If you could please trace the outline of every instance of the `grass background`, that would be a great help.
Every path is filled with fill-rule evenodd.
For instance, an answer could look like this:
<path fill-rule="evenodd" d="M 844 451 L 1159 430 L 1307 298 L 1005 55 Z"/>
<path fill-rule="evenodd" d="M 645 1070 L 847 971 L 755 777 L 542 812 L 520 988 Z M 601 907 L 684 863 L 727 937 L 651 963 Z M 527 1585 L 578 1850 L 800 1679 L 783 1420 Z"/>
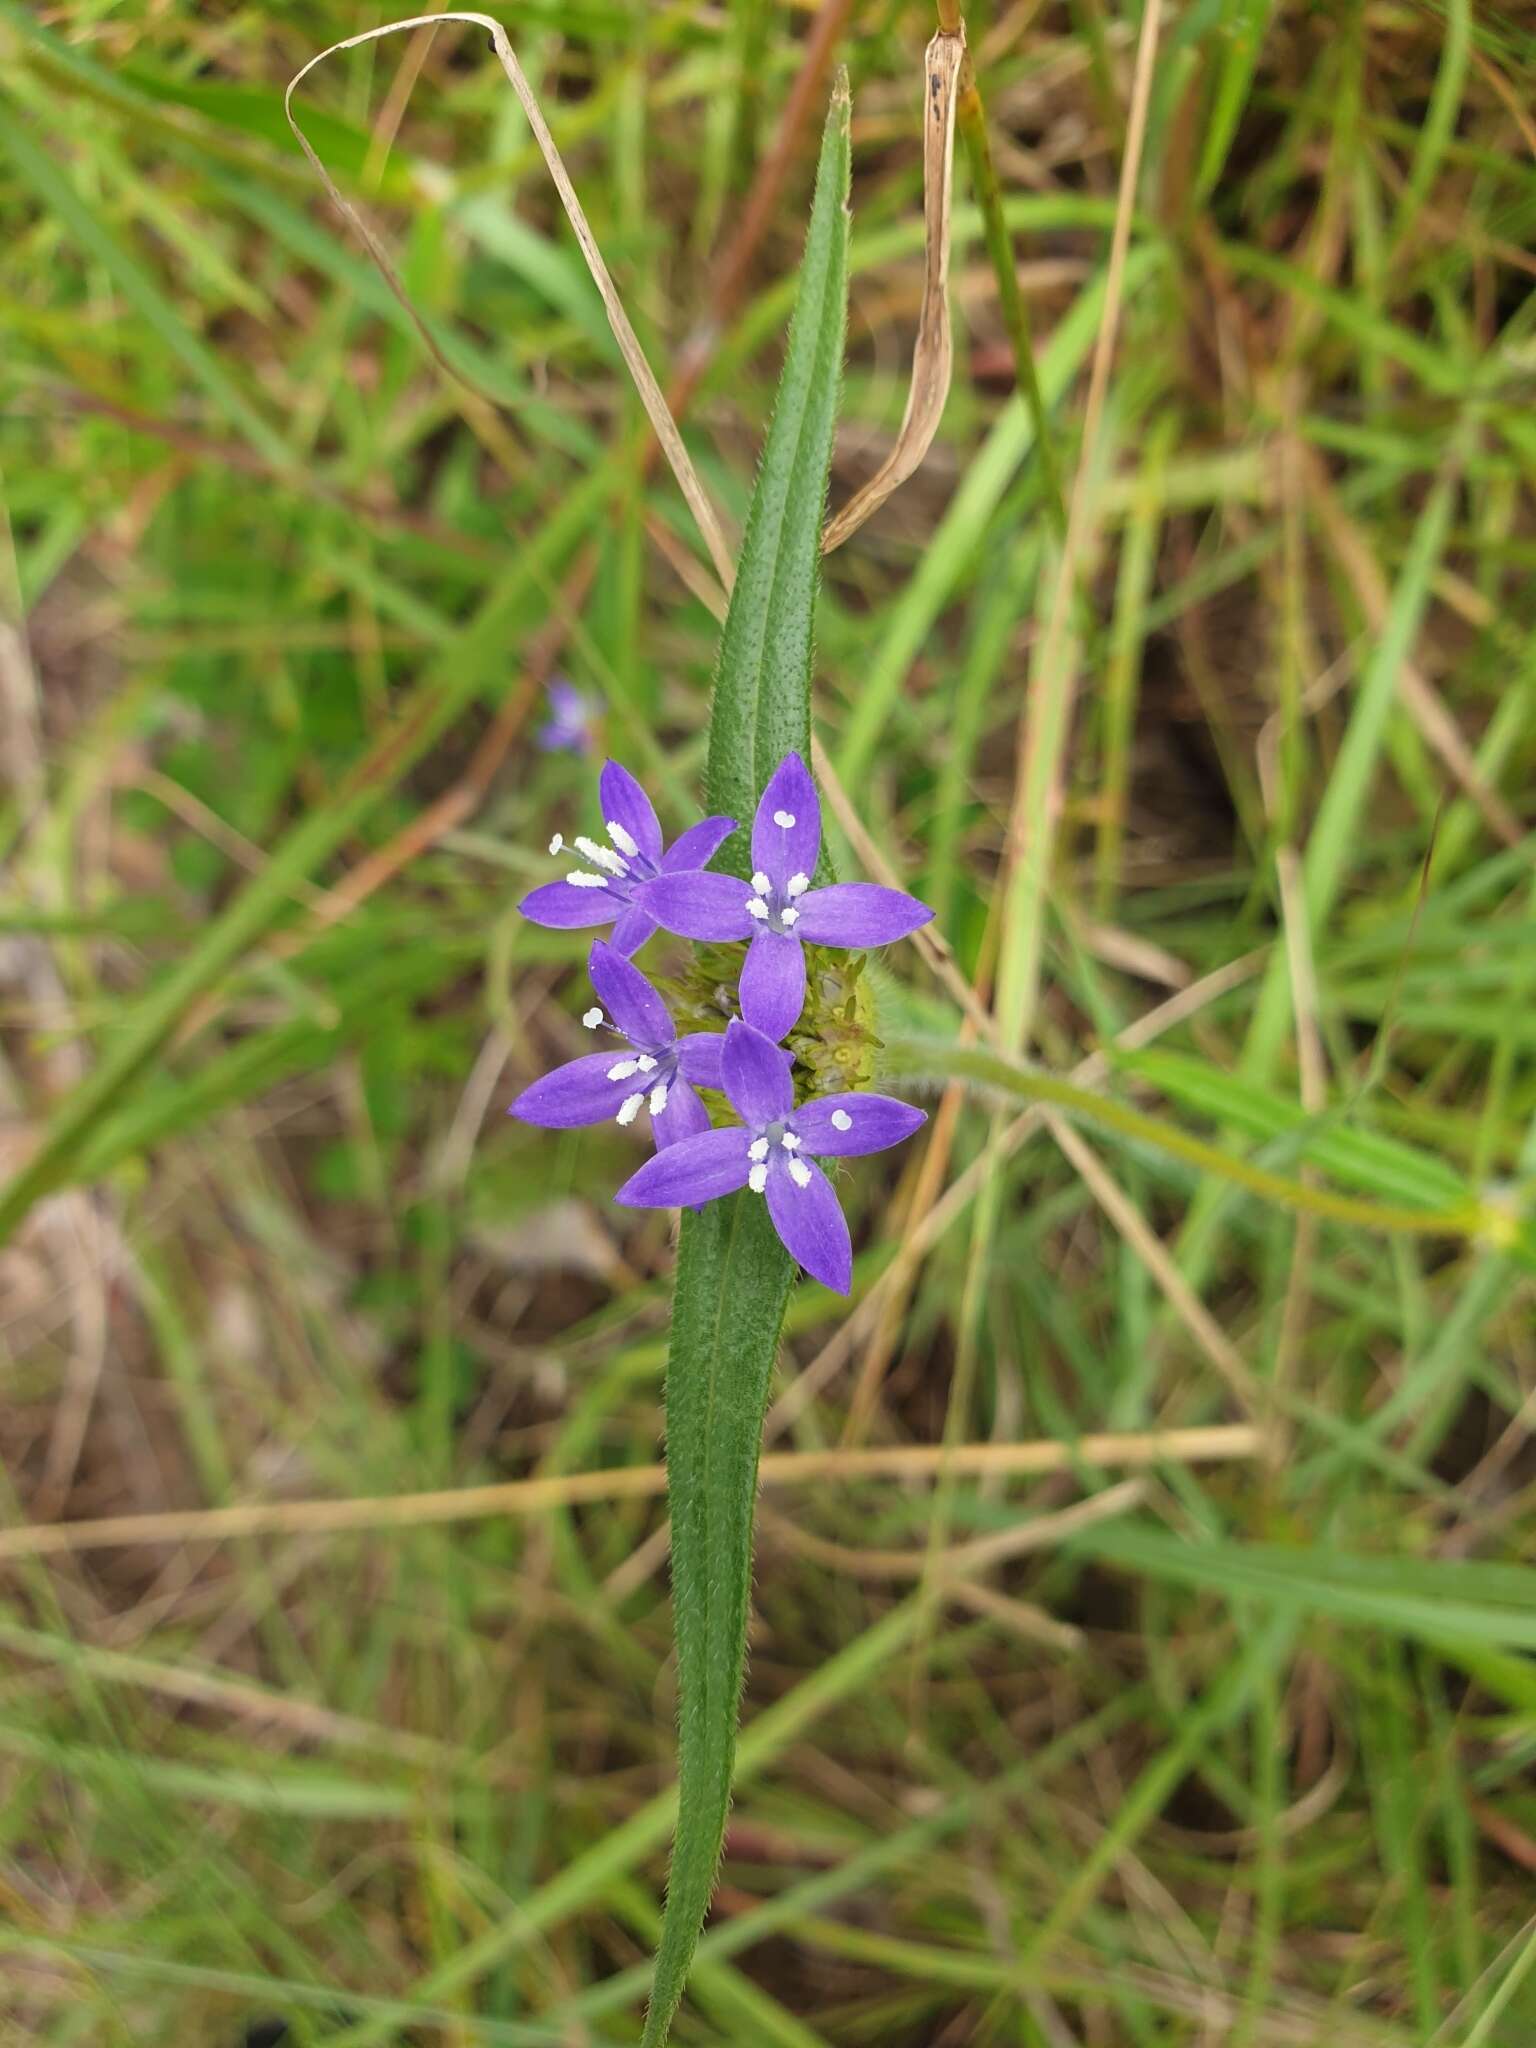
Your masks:
<path fill-rule="evenodd" d="M 675 825 L 694 801 L 715 633 L 706 561 L 645 427 L 524 122 L 478 35 L 450 29 L 341 57 L 310 82 L 307 128 L 337 179 L 385 230 L 411 296 L 479 395 L 445 378 L 318 193 L 281 120 L 282 85 L 325 42 L 383 18 L 336 5 L 0 4 L 0 272 L 7 311 L 0 449 L 0 1172 L 43 1158 L 53 1184 L 0 1248 L 5 1520 L 43 1523 L 340 1497 L 370 1502 L 350 1529 L 150 1540 L 0 1562 L 0 2005 L 7 2039 L 58 2045 L 632 2040 L 665 1861 L 672 1705 L 663 1510 L 621 1478 L 532 1512 L 428 1521 L 428 1490 L 649 1465 L 657 1456 L 670 1229 L 606 1201 L 635 1150 L 624 1133 L 534 1134 L 497 1114 L 532 1073 L 577 1049 L 581 943 L 516 919 L 550 833 L 590 827 L 589 766 L 530 746 L 548 672 L 573 677 Z M 1070 1447 L 1054 1475 L 874 1481 L 838 1471 L 764 1497 L 741 1797 L 680 2041 L 796 2044 L 1525 2044 L 1536 2029 L 1532 1282 L 1487 1232 L 1428 1237 L 1295 1215 L 1123 1133 L 1035 1128 L 996 1148 L 997 1102 L 955 1093 L 920 1146 L 853 1175 L 858 1309 L 798 1290 L 770 1429 L 780 1451 L 1039 1441 Z M 1002 995 L 1043 1066 L 1064 1073 L 1181 990 L 1184 1014 L 1096 1085 L 1295 1178 L 1411 1202 L 1468 1185 L 1517 1204 L 1536 1169 L 1536 644 L 1531 637 L 1536 37 L 1516 9 L 1194 0 L 1161 19 L 1119 344 L 1093 461 L 1073 647 L 1041 659 L 1055 576 L 1048 501 L 963 163 L 957 167 L 956 375 L 940 438 L 919 474 L 829 566 L 818 628 L 820 729 L 882 854 L 933 901 L 967 978 Z M 533 0 L 510 26 L 652 361 L 696 372 L 688 440 L 712 490 L 739 523 L 778 364 L 824 87 L 792 118 L 815 9 Z M 1139 22 L 1128 4 L 999 5 L 970 26 L 1062 476 L 1076 475 Z M 838 500 L 875 468 L 898 422 L 922 275 L 918 70 L 932 17 L 912 0 L 855 0 L 829 38 L 855 86 L 854 284 Z M 1069 1450 L 1086 1433 L 1249 1425 L 1248 1453 L 1122 1473 Z M 908 948 L 888 959 L 887 1014 L 953 1034 L 954 1006 Z M 998 886 L 1020 759 L 1053 800 L 1029 813 L 1035 855 Z M 785 143 L 783 194 L 742 242 L 753 169 Z"/>

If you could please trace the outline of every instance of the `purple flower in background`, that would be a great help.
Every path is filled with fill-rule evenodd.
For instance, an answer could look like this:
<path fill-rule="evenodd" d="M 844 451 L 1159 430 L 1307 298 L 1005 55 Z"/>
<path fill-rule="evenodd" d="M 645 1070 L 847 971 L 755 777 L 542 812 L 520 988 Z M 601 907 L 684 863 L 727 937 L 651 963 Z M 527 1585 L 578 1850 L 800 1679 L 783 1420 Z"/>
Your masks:
<path fill-rule="evenodd" d="M 549 717 L 534 733 L 535 744 L 544 752 L 563 751 L 581 755 L 591 753 L 594 743 L 592 725 L 594 710 L 593 704 L 564 677 L 555 677 L 549 683 L 544 697 Z"/>
<path fill-rule="evenodd" d="M 726 874 L 667 871 L 640 888 L 638 902 L 655 923 L 683 937 L 702 941 L 751 940 L 739 987 L 742 1018 L 775 1041 L 783 1038 L 799 1017 L 806 993 L 803 941 L 843 948 L 863 948 L 894 942 L 932 919 L 933 911 L 909 894 L 870 883 L 811 886 L 820 848 L 820 805 L 810 773 L 797 753 L 789 753 L 774 772 L 760 800 L 752 830 L 753 875 L 749 886 Z"/>
<path fill-rule="evenodd" d="M 634 777 L 610 759 L 599 776 L 603 818 L 611 847 L 578 835 L 573 848 L 589 865 L 572 870 L 565 879 L 533 889 L 520 903 L 521 912 L 537 925 L 565 929 L 613 924 L 611 943 L 621 955 L 633 955 L 654 930 L 658 920 L 639 904 L 638 891 L 658 876 L 692 878 L 691 871 L 702 869 L 737 823 L 725 817 L 708 817 L 684 832 L 669 850 L 664 850 L 661 828 L 652 803 Z M 549 852 L 558 856 L 566 846 L 558 832 L 550 843 Z"/>
<path fill-rule="evenodd" d="M 847 1224 L 832 1186 L 813 1159 L 874 1153 L 904 1140 L 926 1120 L 923 1111 L 883 1095 L 853 1092 L 820 1097 L 795 1108 L 788 1061 L 770 1038 L 748 1024 L 733 1020 L 725 1035 L 720 1065 L 723 1087 L 742 1124 L 728 1129 L 711 1128 L 681 1140 L 645 1164 L 618 1192 L 617 1202 L 646 1208 L 698 1205 L 745 1187 L 765 1197 L 775 1230 L 797 1263 L 829 1287 L 846 1295 L 851 1281 L 851 1245 Z"/>
<path fill-rule="evenodd" d="M 591 949 L 588 971 L 601 1003 L 585 1011 L 582 1022 L 593 1031 L 609 1023 L 630 1048 L 583 1056 L 552 1071 L 521 1092 L 507 1113 L 542 1128 L 570 1128 L 613 1119 L 623 1126 L 633 1122 L 643 1107 L 649 1110 L 657 1150 L 709 1131 L 709 1118 L 694 1086 L 721 1088 L 722 1035 L 693 1033 L 680 1038 L 661 998 L 645 976 L 610 946 L 598 940 Z"/>

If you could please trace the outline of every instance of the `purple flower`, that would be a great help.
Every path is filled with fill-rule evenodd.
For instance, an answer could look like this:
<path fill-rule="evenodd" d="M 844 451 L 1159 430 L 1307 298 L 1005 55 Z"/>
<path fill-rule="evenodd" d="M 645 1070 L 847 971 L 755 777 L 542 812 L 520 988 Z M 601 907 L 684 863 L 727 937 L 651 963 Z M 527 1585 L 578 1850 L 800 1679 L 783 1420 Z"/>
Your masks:
<path fill-rule="evenodd" d="M 556 676 L 549 682 L 545 695 L 549 717 L 534 733 L 535 744 L 544 752 L 565 751 L 580 755 L 588 754 L 593 748 L 592 720 L 594 708 L 588 699 L 565 678 Z"/>
<path fill-rule="evenodd" d="M 726 874 L 666 872 L 642 886 L 637 899 L 654 922 L 683 937 L 703 941 L 751 940 L 740 983 L 742 1018 L 775 1041 L 782 1039 L 799 1017 L 807 989 L 803 941 L 843 948 L 865 948 L 897 940 L 929 921 L 933 910 L 904 892 L 862 882 L 811 887 L 820 847 L 820 808 L 812 778 L 799 754 L 789 753 L 774 772 L 760 800 L 752 831 L 753 873 L 750 886 Z"/>
<path fill-rule="evenodd" d="M 797 1263 L 829 1287 L 846 1295 L 851 1282 L 851 1246 L 847 1225 L 835 1192 L 813 1158 L 874 1153 L 904 1140 L 926 1120 L 922 1111 L 886 1096 L 852 1092 L 820 1097 L 795 1108 L 788 1061 L 770 1038 L 748 1024 L 733 1020 L 725 1035 L 720 1065 L 724 1090 L 742 1122 L 738 1127 L 706 1129 L 675 1144 L 645 1164 L 618 1192 L 617 1202 L 646 1208 L 698 1205 L 745 1187 L 765 1197 L 776 1232 Z"/>
<path fill-rule="evenodd" d="M 522 1091 L 507 1113 L 545 1128 L 571 1128 L 613 1119 L 623 1126 L 633 1122 L 643 1106 L 648 1108 L 658 1151 L 709 1131 L 709 1117 L 694 1087 L 721 1088 L 723 1037 L 718 1034 L 693 1034 L 678 1038 L 668 1010 L 647 978 L 610 946 L 599 940 L 592 946 L 588 972 L 608 1015 L 599 1004 L 585 1011 L 582 1022 L 593 1031 L 608 1023 L 630 1048 L 584 1056 L 555 1069 Z"/>
<path fill-rule="evenodd" d="M 601 771 L 600 790 L 605 828 L 612 847 L 578 835 L 573 847 L 589 865 L 572 870 L 565 879 L 533 889 L 520 903 L 521 912 L 536 924 L 563 929 L 613 925 L 611 945 L 627 957 L 637 951 L 659 922 L 637 901 L 640 888 L 658 876 L 693 878 L 690 871 L 701 869 L 736 826 L 735 819 L 708 817 L 685 831 L 669 850 L 664 850 L 660 824 L 649 798 L 634 777 L 610 759 Z M 550 843 L 550 854 L 559 855 L 566 844 L 558 832 Z"/>

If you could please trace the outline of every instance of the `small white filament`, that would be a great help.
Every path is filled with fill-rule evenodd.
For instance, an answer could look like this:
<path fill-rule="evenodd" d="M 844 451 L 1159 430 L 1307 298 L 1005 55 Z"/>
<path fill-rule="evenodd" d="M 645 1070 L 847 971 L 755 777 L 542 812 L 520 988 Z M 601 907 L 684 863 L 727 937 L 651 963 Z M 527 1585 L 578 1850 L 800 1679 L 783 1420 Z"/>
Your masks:
<path fill-rule="evenodd" d="M 795 814 L 781 809 L 773 812 L 773 822 L 785 830 L 793 828 L 797 821 Z"/>
<path fill-rule="evenodd" d="M 791 1131 L 785 1131 L 781 1136 L 780 1142 L 783 1149 L 789 1152 L 793 1152 L 799 1149 L 801 1141 L 798 1135 Z"/>
<path fill-rule="evenodd" d="M 771 882 L 769 877 L 761 871 L 756 871 L 751 878 L 751 886 L 755 894 L 760 897 L 767 897 L 771 891 Z"/>
<path fill-rule="evenodd" d="M 639 1071 L 639 1062 L 635 1059 L 621 1060 L 607 1071 L 607 1079 L 618 1082 L 629 1079 Z"/>
<path fill-rule="evenodd" d="M 750 1161 L 757 1163 L 766 1160 L 769 1148 L 768 1138 L 764 1137 L 758 1137 L 748 1146 L 748 1156 Z"/>
<path fill-rule="evenodd" d="M 809 1186 L 812 1178 L 811 1169 L 804 1160 L 792 1156 L 788 1162 L 788 1169 L 792 1182 L 802 1190 Z"/>
<path fill-rule="evenodd" d="M 605 1019 L 603 1011 L 600 1006 L 593 1006 L 583 1013 L 581 1020 L 582 1024 L 590 1030 L 594 1030 L 604 1023 Z"/>
<path fill-rule="evenodd" d="M 616 1121 L 621 1125 L 627 1126 L 634 1121 L 646 1099 L 644 1093 L 635 1093 L 625 1098 L 621 1104 L 616 1116 Z"/>
<path fill-rule="evenodd" d="M 832 1112 L 830 1120 L 834 1128 L 840 1131 L 846 1131 L 852 1128 L 852 1118 L 846 1111 L 839 1109 Z"/>
<path fill-rule="evenodd" d="M 810 881 L 808 876 L 802 872 L 790 877 L 786 885 L 786 895 L 792 899 L 797 898 L 806 892 L 810 886 Z"/>
<path fill-rule="evenodd" d="M 755 896 L 748 899 L 745 906 L 748 915 L 759 921 L 766 921 L 770 915 L 768 906 L 762 898 Z"/>
<path fill-rule="evenodd" d="M 759 1163 L 752 1166 L 749 1173 L 748 1184 L 751 1191 L 758 1194 L 763 1194 L 766 1188 L 768 1173 L 767 1165 Z"/>
<path fill-rule="evenodd" d="M 558 856 L 563 849 L 564 845 L 563 835 L 557 831 L 549 842 L 548 851 L 551 856 Z"/>
<path fill-rule="evenodd" d="M 643 1073 L 650 1073 L 656 1069 L 658 1062 L 653 1056 L 643 1054 L 638 1057 L 636 1064 L 637 1070 Z"/>
<path fill-rule="evenodd" d="M 634 859 L 639 852 L 638 844 L 623 826 L 612 820 L 607 820 L 604 825 L 608 835 L 621 854 L 628 859 Z"/>
<path fill-rule="evenodd" d="M 566 879 L 571 885 L 583 888 L 595 888 L 602 889 L 607 887 L 607 877 L 582 870 L 575 870 L 568 874 Z"/>
<path fill-rule="evenodd" d="M 652 1089 L 649 1100 L 649 1111 L 652 1117 L 659 1116 L 666 1107 L 669 1094 L 669 1085 L 663 1081 Z"/>
<path fill-rule="evenodd" d="M 574 843 L 582 855 L 594 866 L 616 876 L 624 876 L 627 871 L 624 863 L 617 854 L 589 838 L 579 835 Z"/>
<path fill-rule="evenodd" d="M 781 923 L 786 929 L 798 922 L 800 913 L 792 907 L 785 907 L 781 912 Z"/>

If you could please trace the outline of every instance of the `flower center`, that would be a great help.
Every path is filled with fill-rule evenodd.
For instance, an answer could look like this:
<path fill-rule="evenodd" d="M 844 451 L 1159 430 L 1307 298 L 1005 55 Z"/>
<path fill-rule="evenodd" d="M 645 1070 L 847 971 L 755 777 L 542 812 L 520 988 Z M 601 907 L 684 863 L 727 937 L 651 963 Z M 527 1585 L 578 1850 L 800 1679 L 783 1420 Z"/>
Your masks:
<path fill-rule="evenodd" d="M 795 901 L 810 888 L 809 877 L 802 873 L 793 874 L 782 887 L 776 886 L 765 872 L 757 871 L 751 878 L 752 893 L 745 904 L 748 915 L 758 924 L 781 935 L 789 935 L 799 920 L 799 912 Z"/>
<path fill-rule="evenodd" d="M 572 870 L 565 878 L 568 883 L 579 888 L 604 889 L 628 903 L 637 884 L 655 877 L 659 871 L 653 862 L 642 852 L 631 834 L 616 821 L 607 820 L 604 827 L 613 846 L 607 847 L 589 837 L 578 835 L 571 845 L 588 862 L 588 867 Z M 549 844 L 549 853 L 555 857 L 567 849 L 562 834 L 556 833 Z"/>
<path fill-rule="evenodd" d="M 786 1168 L 792 1183 L 799 1190 L 810 1185 L 811 1169 L 799 1155 L 802 1141 L 788 1120 L 778 1120 L 757 1130 L 748 1148 L 749 1170 L 748 1185 L 752 1192 L 765 1193 L 771 1166 L 780 1165 Z"/>

